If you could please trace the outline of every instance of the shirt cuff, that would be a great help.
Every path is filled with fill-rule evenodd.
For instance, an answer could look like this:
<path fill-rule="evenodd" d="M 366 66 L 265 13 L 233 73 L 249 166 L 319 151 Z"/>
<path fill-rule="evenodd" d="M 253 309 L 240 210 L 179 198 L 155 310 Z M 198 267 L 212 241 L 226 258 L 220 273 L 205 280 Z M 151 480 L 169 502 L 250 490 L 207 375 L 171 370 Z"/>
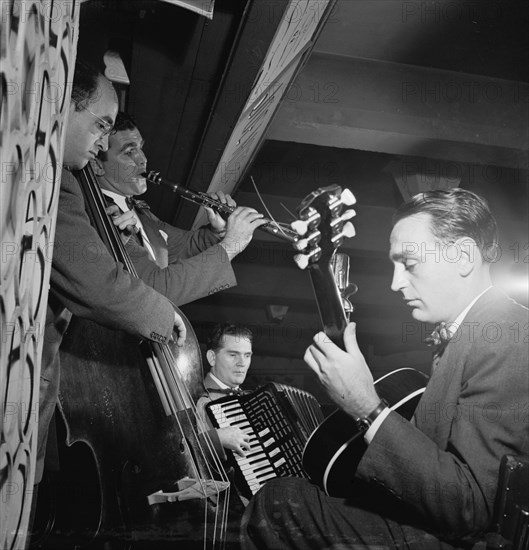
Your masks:
<path fill-rule="evenodd" d="M 379 428 L 382 423 L 392 410 L 387 406 L 377 417 L 365 433 L 364 436 L 364 441 L 368 444 L 370 444 L 375 435 Z"/>

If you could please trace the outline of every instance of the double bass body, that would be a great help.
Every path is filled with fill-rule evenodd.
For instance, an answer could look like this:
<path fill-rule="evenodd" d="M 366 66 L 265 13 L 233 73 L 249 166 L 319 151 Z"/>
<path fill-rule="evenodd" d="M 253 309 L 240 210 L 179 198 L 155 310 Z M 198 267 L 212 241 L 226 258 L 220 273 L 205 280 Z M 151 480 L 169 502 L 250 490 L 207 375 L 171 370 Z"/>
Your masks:
<path fill-rule="evenodd" d="M 163 541 L 174 544 L 178 540 L 187 548 L 222 547 L 225 525 L 224 511 L 229 493 L 224 472 L 217 466 L 214 473 L 208 463 L 207 439 L 197 436 L 194 401 L 202 386 L 202 364 L 199 346 L 192 328 L 186 318 L 177 310 L 186 323 L 187 337 L 183 347 L 141 342 L 125 333 L 108 329 L 85 319 L 73 318 L 61 346 L 61 381 L 57 424 L 66 444 L 59 444 L 60 473 L 50 477 L 39 498 L 38 522 L 41 532 L 37 545 L 46 549 L 108 541 L 118 541 L 136 548 L 162 548 Z M 159 491 L 175 492 L 182 488 L 176 482 L 189 479 L 210 482 L 215 479 L 213 495 L 150 505 L 148 496 Z M 152 375 L 152 364 L 160 361 L 160 349 L 162 357 L 170 358 L 175 364 L 165 366 L 165 372 L 171 371 L 176 376 L 168 383 L 170 403 L 161 400 L 160 380 Z"/>

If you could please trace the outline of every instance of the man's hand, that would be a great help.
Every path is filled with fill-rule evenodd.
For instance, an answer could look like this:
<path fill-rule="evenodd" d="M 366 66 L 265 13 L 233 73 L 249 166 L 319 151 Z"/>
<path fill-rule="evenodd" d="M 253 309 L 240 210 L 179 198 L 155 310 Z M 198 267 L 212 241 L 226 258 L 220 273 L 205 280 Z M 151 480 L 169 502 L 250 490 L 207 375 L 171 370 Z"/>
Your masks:
<path fill-rule="evenodd" d="M 354 418 L 368 415 L 376 408 L 380 401 L 375 389 L 372 375 L 358 346 L 356 338 L 356 323 L 351 323 L 347 326 L 344 335 L 345 352 L 336 345 L 322 332 L 315 335 L 313 343 L 306 351 L 304 360 L 317 375 L 332 400 L 343 410 Z"/>
<path fill-rule="evenodd" d="M 207 215 L 209 223 L 212 227 L 213 231 L 220 235 L 221 238 L 224 237 L 226 230 L 226 226 L 227 224 L 224 218 L 220 214 L 209 208 L 205 208 Z M 226 194 L 221 191 L 215 191 L 217 192 L 208 193 L 209 197 L 217 201 L 227 205 L 233 208 L 237 207 L 236 203 L 230 195 Z"/>
<path fill-rule="evenodd" d="M 138 219 L 134 211 L 130 210 L 122 213 L 117 205 L 113 204 L 108 206 L 106 209 L 106 213 L 111 217 L 114 224 L 120 231 L 120 236 L 124 244 L 126 244 L 130 238 L 132 234 L 141 231 L 137 225 Z"/>
<path fill-rule="evenodd" d="M 251 447 L 249 443 L 250 437 L 237 427 L 230 427 L 226 428 L 222 428 L 216 429 L 221 443 L 224 448 L 229 449 L 236 453 L 241 457 L 245 457 L 245 451 L 249 451 Z"/>
<path fill-rule="evenodd" d="M 186 327 L 184 322 L 181 316 L 175 311 L 174 326 L 173 332 L 177 334 L 176 338 L 176 342 L 177 346 L 183 346 L 186 338 Z"/>
<path fill-rule="evenodd" d="M 226 251 L 231 260 L 248 246 L 256 229 L 267 222 L 262 215 L 252 208 L 246 207 L 238 207 L 229 217 L 227 223 L 226 234 L 220 243 Z"/>

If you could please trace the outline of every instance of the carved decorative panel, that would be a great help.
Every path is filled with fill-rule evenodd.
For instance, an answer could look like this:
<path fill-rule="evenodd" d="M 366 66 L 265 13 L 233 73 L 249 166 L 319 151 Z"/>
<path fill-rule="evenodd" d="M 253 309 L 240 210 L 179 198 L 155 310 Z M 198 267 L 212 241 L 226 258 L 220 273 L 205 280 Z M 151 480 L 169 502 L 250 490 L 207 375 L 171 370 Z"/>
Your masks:
<path fill-rule="evenodd" d="M 75 0 L 45 0 L 39 1 L 5 0 L 1 2 L 0 39 L 0 196 L 1 272 L 0 303 L 0 402 L 2 414 L 0 453 L 0 546 L 3 550 L 24 548 L 35 474 L 40 366 L 58 194 L 65 120 L 70 104 L 70 87 L 75 59 L 79 9 L 79 2 Z"/>
<path fill-rule="evenodd" d="M 311 46 L 318 29 L 328 16 L 333 3 L 329 0 L 293 0 L 289 4 L 272 44 L 263 63 L 263 70 L 254 86 L 246 108 L 259 99 L 265 89 L 269 87 L 289 65 L 299 57 L 307 47 Z M 263 17 L 275 7 L 273 3 L 262 3 Z"/>
<path fill-rule="evenodd" d="M 260 74 L 252 88 L 250 95 L 232 133 L 211 181 L 208 191 L 222 190 L 229 194 L 241 180 L 247 170 L 264 138 L 266 131 L 284 96 L 314 45 L 314 41 L 321 27 L 328 17 L 334 4 L 334 0 L 291 0 L 288 5 L 262 66 Z M 206 223 L 206 215 L 200 211 L 194 222 L 195 228 Z M 273 3 L 262 2 L 261 6 L 264 11 L 261 16 L 271 16 L 267 11 L 274 9 Z"/>

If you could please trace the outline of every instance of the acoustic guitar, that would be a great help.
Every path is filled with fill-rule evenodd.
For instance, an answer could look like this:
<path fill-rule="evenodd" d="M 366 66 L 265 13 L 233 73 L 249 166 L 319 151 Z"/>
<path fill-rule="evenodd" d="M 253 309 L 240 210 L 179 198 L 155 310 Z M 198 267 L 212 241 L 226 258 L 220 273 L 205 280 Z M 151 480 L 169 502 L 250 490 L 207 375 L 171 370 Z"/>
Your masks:
<path fill-rule="evenodd" d="M 336 344 L 344 350 L 343 335 L 348 321 L 343 306 L 343 301 L 335 281 L 331 265 L 333 256 L 345 240 L 356 235 L 350 219 L 356 214 L 351 207 L 356 201 L 350 190 L 335 185 L 317 189 L 307 196 L 298 207 L 299 219 L 291 225 L 301 236 L 295 246 L 301 252 L 294 257 L 297 266 L 309 272 L 324 332 Z M 345 497 L 351 494 L 356 469 L 367 447 L 363 437 L 364 433 L 358 426 L 355 419 L 339 409 L 326 418 L 310 436 L 303 450 L 302 464 L 308 476 L 331 496 Z M 407 420 L 411 418 L 428 380 L 426 375 L 412 368 L 400 368 L 378 379 L 375 384 L 378 395 L 386 401 L 392 410 L 396 411 Z"/>

